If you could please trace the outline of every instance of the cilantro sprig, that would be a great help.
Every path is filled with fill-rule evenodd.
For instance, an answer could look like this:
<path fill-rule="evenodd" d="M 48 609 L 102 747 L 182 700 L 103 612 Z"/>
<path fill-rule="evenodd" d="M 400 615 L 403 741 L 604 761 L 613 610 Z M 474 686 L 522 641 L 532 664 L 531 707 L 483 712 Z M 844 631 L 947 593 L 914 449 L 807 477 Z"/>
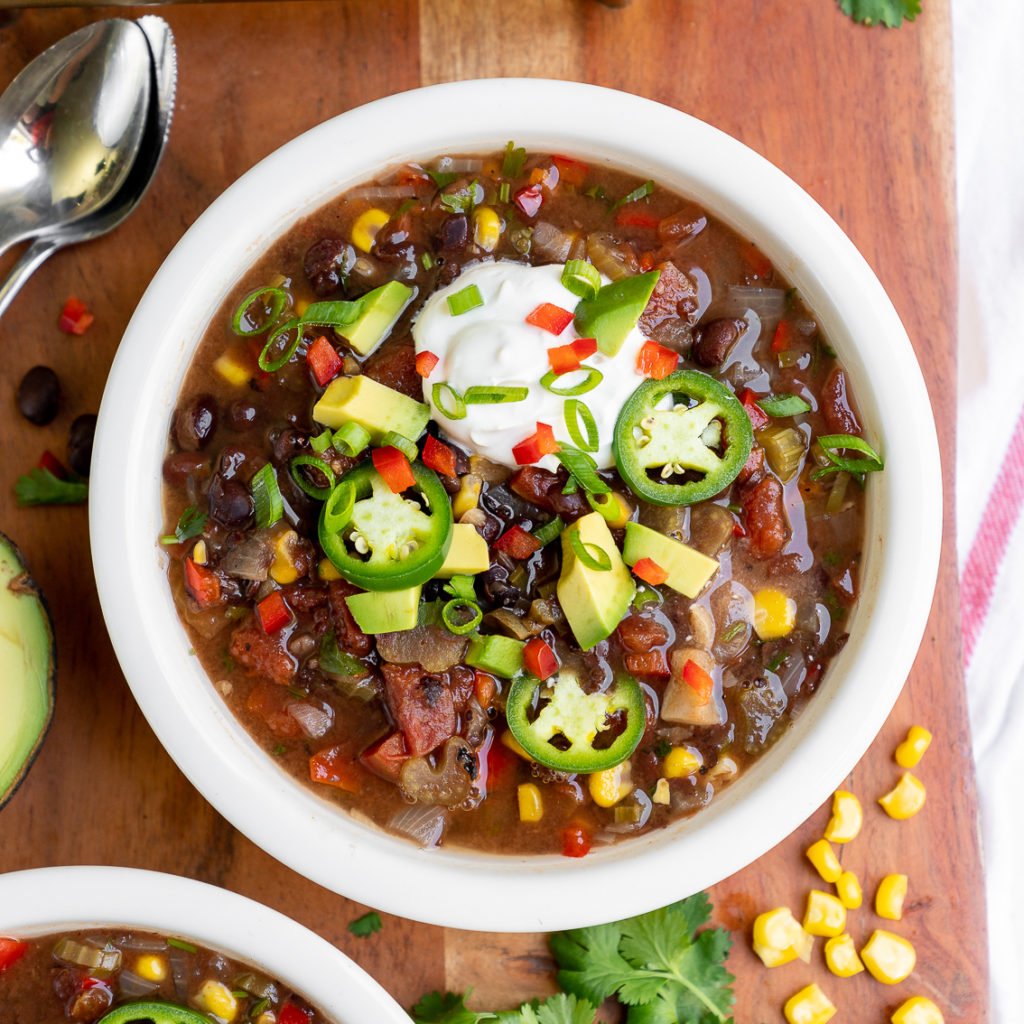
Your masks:
<path fill-rule="evenodd" d="M 50 470 L 43 468 L 33 468 L 29 473 L 19 476 L 13 486 L 19 506 L 30 506 L 68 504 L 81 504 L 87 500 L 88 492 L 87 482 L 80 480 L 63 480 L 54 475 Z"/>
<path fill-rule="evenodd" d="M 841 10 L 854 20 L 865 25 L 880 24 L 890 28 L 899 28 L 904 20 L 913 21 L 921 11 L 921 0 L 838 0 Z"/>
<path fill-rule="evenodd" d="M 378 912 L 371 911 L 350 922 L 347 927 L 348 931 L 353 935 L 357 937 L 364 938 L 368 937 L 380 931 L 382 927 L 382 922 Z"/>

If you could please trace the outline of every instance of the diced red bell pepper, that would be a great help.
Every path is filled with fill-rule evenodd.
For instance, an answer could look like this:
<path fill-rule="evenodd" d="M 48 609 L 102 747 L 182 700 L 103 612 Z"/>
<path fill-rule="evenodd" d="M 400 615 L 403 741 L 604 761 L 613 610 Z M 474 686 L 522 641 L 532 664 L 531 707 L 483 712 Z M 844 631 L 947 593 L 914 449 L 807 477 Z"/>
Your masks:
<path fill-rule="evenodd" d="M 514 202 L 526 217 L 535 217 L 541 208 L 543 201 L 543 197 L 540 185 L 535 184 L 517 190 L 514 194 Z"/>
<path fill-rule="evenodd" d="M 486 769 L 486 778 L 484 782 L 488 790 L 492 790 L 506 784 L 515 777 L 516 769 L 520 759 L 516 754 L 501 742 L 495 732 L 493 736 L 484 761 Z"/>
<path fill-rule="evenodd" d="M 423 464 L 429 468 L 443 475 L 451 477 L 455 477 L 457 464 L 454 450 L 428 433 L 423 446 L 421 457 Z"/>
<path fill-rule="evenodd" d="M 679 360 L 679 354 L 651 340 L 647 340 L 643 345 L 637 358 L 637 369 L 639 373 L 656 380 L 664 379 L 675 370 Z"/>
<path fill-rule="evenodd" d="M 319 336 L 309 347 L 306 357 L 307 363 L 320 387 L 324 387 L 342 370 L 344 363 L 341 357 L 325 336 Z"/>
<path fill-rule="evenodd" d="M 531 185 L 537 185 L 542 186 L 550 191 L 556 188 L 560 180 L 560 172 L 556 164 L 553 163 L 547 166 L 537 166 L 531 171 L 529 180 Z"/>
<path fill-rule="evenodd" d="M 201 608 L 210 607 L 219 603 L 221 595 L 221 586 L 219 578 L 213 571 L 206 567 L 198 565 L 191 557 L 187 557 L 185 561 L 184 572 L 186 590 Z"/>
<path fill-rule="evenodd" d="M 761 396 L 746 387 L 739 395 L 739 399 L 747 413 L 753 428 L 756 430 L 760 429 L 768 423 L 769 417 L 756 403 Z"/>
<path fill-rule="evenodd" d="M 514 525 L 493 542 L 494 549 L 501 551 L 516 559 L 524 559 L 528 558 L 543 546 L 535 536 L 517 525 Z"/>
<path fill-rule="evenodd" d="M 62 310 L 58 324 L 59 329 L 65 333 L 80 336 L 85 334 L 94 321 L 94 316 L 82 301 L 74 297 L 70 297 L 66 302 Z"/>
<path fill-rule="evenodd" d="M 554 653 L 548 644 L 538 636 L 528 641 L 523 651 L 524 666 L 528 672 L 537 678 L 543 680 L 549 678 L 558 668 L 558 662 Z"/>
<path fill-rule="evenodd" d="M 28 943 L 20 940 L 0 937 L 0 972 L 11 966 L 23 957 L 28 950 Z"/>
<path fill-rule="evenodd" d="M 415 358 L 415 368 L 417 373 L 424 378 L 428 378 L 439 362 L 439 356 L 429 351 L 425 350 L 418 353 Z"/>
<path fill-rule="evenodd" d="M 295 1005 L 294 1003 L 288 1002 L 282 1008 L 278 1016 L 278 1024 L 309 1024 L 311 1018 L 309 1013 Z"/>
<path fill-rule="evenodd" d="M 263 631 L 269 635 L 276 633 L 290 622 L 292 618 L 292 614 L 281 592 L 275 590 L 256 605 L 256 611 Z"/>
<path fill-rule="evenodd" d="M 733 537 L 740 538 L 747 536 L 747 532 L 742 522 L 737 519 L 733 523 Z"/>
<path fill-rule="evenodd" d="M 402 766 L 410 757 L 404 735 L 401 731 L 397 731 L 373 744 L 362 753 L 359 759 L 363 766 L 379 777 L 398 784 Z"/>
<path fill-rule="evenodd" d="M 795 330 L 792 322 L 784 319 L 780 321 L 774 333 L 770 348 L 772 353 L 777 354 L 790 349 L 794 340 L 794 336 Z"/>
<path fill-rule="evenodd" d="M 571 344 L 578 358 L 581 362 L 595 354 L 597 350 L 597 343 L 596 338 L 577 338 Z"/>
<path fill-rule="evenodd" d="M 416 484 L 408 458 L 394 446 L 385 446 L 372 450 L 372 461 L 375 468 L 393 493 L 400 493 Z"/>
<path fill-rule="evenodd" d="M 771 262 L 754 243 L 748 242 L 741 245 L 741 254 L 747 266 L 751 276 L 764 280 L 768 278 L 773 269 Z"/>
<path fill-rule="evenodd" d="M 554 436 L 552 426 L 537 421 L 537 429 L 535 433 L 511 449 L 517 465 L 529 465 L 538 461 L 546 455 L 556 453 L 559 449 L 559 445 Z"/>
<path fill-rule="evenodd" d="M 714 685 L 713 679 L 701 666 L 691 659 L 687 659 L 683 668 L 683 680 L 695 693 L 700 704 L 707 704 L 711 698 Z"/>
<path fill-rule="evenodd" d="M 578 858 L 584 857 L 590 852 L 592 845 L 591 837 L 585 829 L 577 825 L 571 825 L 562 830 L 562 855 L 567 857 Z"/>
<path fill-rule="evenodd" d="M 548 350 L 549 363 L 552 370 L 557 376 L 577 370 L 580 366 L 580 360 L 573 343 L 554 347 Z"/>
<path fill-rule="evenodd" d="M 654 253 L 650 252 L 640 253 L 639 260 L 640 269 L 645 273 L 653 269 L 657 262 Z"/>
<path fill-rule="evenodd" d="M 561 182 L 580 188 L 586 182 L 590 169 L 586 163 L 561 155 L 553 155 L 552 160 L 559 173 Z"/>
<path fill-rule="evenodd" d="M 59 479 L 67 479 L 67 471 L 61 462 L 48 450 L 44 450 L 37 463 L 38 468 L 46 470 Z"/>
<path fill-rule="evenodd" d="M 657 586 L 665 582 L 668 578 L 669 572 L 649 557 L 640 558 L 633 566 L 632 570 L 634 574 L 647 583 Z"/>
<path fill-rule="evenodd" d="M 666 678 L 670 677 L 670 669 L 664 653 L 660 650 L 655 649 L 637 653 L 629 653 L 624 656 L 624 663 L 627 670 L 632 675 L 645 677 Z"/>
<path fill-rule="evenodd" d="M 574 318 L 574 314 L 570 311 L 551 303 L 543 303 L 534 309 L 526 318 L 526 322 L 538 327 L 556 336 L 561 334 Z"/>
<path fill-rule="evenodd" d="M 311 781 L 335 787 L 351 793 L 361 792 L 361 769 L 348 758 L 343 756 L 341 746 L 334 746 L 317 752 L 309 758 L 309 777 Z M 280 1020 L 284 1019 L 283 1011 Z"/>
<path fill-rule="evenodd" d="M 621 226 L 637 227 L 651 229 L 656 229 L 660 223 L 660 218 L 648 213 L 638 210 L 633 210 L 626 207 L 617 211 L 615 219 L 617 224 Z"/>
<path fill-rule="evenodd" d="M 485 710 L 491 706 L 497 693 L 497 684 L 494 677 L 476 669 L 474 679 L 474 694 L 478 704 Z"/>

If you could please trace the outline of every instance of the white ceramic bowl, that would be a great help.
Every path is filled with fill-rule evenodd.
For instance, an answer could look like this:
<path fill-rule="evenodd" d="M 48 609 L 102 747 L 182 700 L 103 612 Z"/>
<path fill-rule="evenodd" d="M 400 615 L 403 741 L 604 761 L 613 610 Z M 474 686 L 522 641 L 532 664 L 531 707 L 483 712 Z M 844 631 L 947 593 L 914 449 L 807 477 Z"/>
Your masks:
<path fill-rule="evenodd" d="M 127 927 L 188 939 L 259 969 L 308 1000 L 336 1024 L 365 1024 L 366 1020 L 388 1024 L 410 1024 L 406 1013 L 374 980 L 337 949 L 288 917 L 237 894 L 186 878 L 161 873 L 116 867 L 53 867 L 0 875 L 0 935 L 27 939 L 68 930 Z"/>
<path fill-rule="evenodd" d="M 151 726 L 180 767 L 215 807 L 252 840 L 303 875 L 355 899 L 414 919 L 470 929 L 543 930 L 585 925 L 646 911 L 714 883 L 756 859 L 800 824 L 850 771 L 882 725 L 906 679 L 923 632 L 936 578 L 942 508 L 937 443 L 925 386 L 905 331 L 877 279 L 842 231 L 806 193 L 763 158 L 710 126 L 650 100 L 585 85 L 541 80 L 488 80 L 430 87 L 381 100 L 326 122 L 277 150 L 235 183 L 199 218 L 167 259 L 141 301 L 121 344 L 102 403 L 94 453 L 90 508 L 93 556 L 104 615 L 122 667 Z M 160 469 L 176 394 L 204 329 L 242 273 L 296 220 L 390 164 L 439 154 L 495 150 L 511 138 L 533 150 L 564 152 L 630 170 L 694 197 L 759 245 L 807 299 L 849 372 L 868 432 L 886 456 L 886 470 L 870 480 L 861 599 L 850 621 L 850 641 L 833 663 L 821 691 L 776 747 L 698 817 L 574 860 L 554 856 L 510 858 L 444 849 L 423 851 L 349 817 L 287 775 L 252 741 L 223 704 L 194 656 L 174 610 L 156 537 L 162 528 Z"/>

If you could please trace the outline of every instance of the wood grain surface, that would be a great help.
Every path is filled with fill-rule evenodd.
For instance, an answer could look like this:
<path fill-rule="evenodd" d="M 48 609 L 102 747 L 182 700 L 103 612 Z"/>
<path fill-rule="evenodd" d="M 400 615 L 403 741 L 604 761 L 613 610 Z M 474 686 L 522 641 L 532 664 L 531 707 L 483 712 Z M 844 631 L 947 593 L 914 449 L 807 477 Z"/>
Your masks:
<path fill-rule="evenodd" d="M 985 930 L 971 754 L 960 671 L 953 510 L 955 280 L 949 14 L 945 0 L 929 0 L 919 21 L 896 32 L 857 27 L 828 0 L 639 0 L 619 11 L 588 0 L 420 0 L 165 6 L 179 45 L 181 91 L 170 147 L 154 188 L 130 221 L 112 236 L 58 255 L 32 280 L 0 323 L 4 367 L 0 414 L 0 527 L 20 543 L 49 599 L 56 625 L 60 661 L 58 712 L 48 742 L 22 790 L 0 817 L 0 870 L 70 863 L 131 864 L 189 875 L 253 896 L 303 922 L 356 958 L 406 1006 L 431 987 L 474 988 L 474 1005 L 499 1008 L 554 988 L 544 936 L 495 936 L 442 930 L 388 917 L 376 938 L 354 939 L 345 928 L 363 909 L 302 879 L 251 845 L 209 807 L 165 755 L 133 702 L 106 637 L 92 581 L 85 509 L 17 509 L 11 484 L 48 447 L 63 457 L 70 420 L 97 408 L 107 370 L 130 314 L 163 257 L 209 202 L 256 161 L 304 129 L 368 100 L 426 83 L 503 74 L 579 79 L 647 95 L 709 121 L 763 153 L 806 188 L 845 228 L 887 287 L 917 348 L 933 399 L 945 464 L 946 516 L 942 568 L 929 628 L 909 684 L 881 735 L 847 782 L 867 804 L 866 833 L 842 853 L 865 884 L 866 906 L 850 925 L 859 940 L 880 924 L 869 907 L 880 876 L 898 870 L 910 875 L 909 911 L 897 929 L 915 942 L 920 960 L 911 980 L 895 988 L 829 976 L 819 959 L 766 972 L 749 952 L 749 926 L 757 911 L 785 902 L 799 914 L 815 876 L 801 853 L 828 820 L 826 807 L 768 855 L 712 890 L 717 922 L 735 930 L 736 1020 L 742 1024 L 780 1021 L 784 998 L 817 979 L 840 1007 L 840 1021 L 882 1022 L 907 995 L 930 994 L 954 1022 L 987 1021 Z M 891 751 L 910 723 L 929 724 L 937 739 L 920 772 L 930 791 L 926 811 L 909 823 L 890 822 L 871 802 L 898 777 Z M 29 59 L 73 28 L 125 9 L 16 12 L 0 30 L 0 87 Z M 33 428 L 16 414 L 12 393 L 23 372 L 38 362 L 57 367 L 65 389 L 64 409 L 51 427 Z M 70 338 L 55 329 L 60 305 L 72 293 L 90 302 L 97 323 L 85 338 Z"/>

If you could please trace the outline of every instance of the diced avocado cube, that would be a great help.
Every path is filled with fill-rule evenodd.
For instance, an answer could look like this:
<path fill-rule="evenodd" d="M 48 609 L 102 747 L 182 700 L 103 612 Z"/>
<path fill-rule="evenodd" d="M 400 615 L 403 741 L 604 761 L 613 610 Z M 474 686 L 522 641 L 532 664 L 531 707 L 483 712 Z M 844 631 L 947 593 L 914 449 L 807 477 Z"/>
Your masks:
<path fill-rule="evenodd" d="M 369 432 L 374 443 L 380 442 L 387 431 L 394 431 L 414 441 L 423 433 L 429 420 L 429 407 L 364 375 L 352 377 L 340 377 L 332 381 L 313 409 L 313 417 L 316 422 L 335 429 L 350 421 L 360 424 Z"/>
<path fill-rule="evenodd" d="M 458 523 L 453 526 L 452 542 L 442 567 L 436 574 L 437 578 L 450 578 L 456 575 L 474 575 L 488 570 L 490 566 L 489 550 L 486 542 L 473 525 L 466 523 Z"/>
<path fill-rule="evenodd" d="M 414 290 L 398 281 L 392 281 L 362 296 L 362 308 L 358 317 L 352 323 L 336 327 L 336 331 L 344 337 L 355 351 L 364 356 L 374 350 L 388 335 L 414 296 Z"/>
<path fill-rule="evenodd" d="M 512 638 L 495 635 L 482 636 L 476 635 L 471 638 L 468 653 L 465 660 L 467 665 L 503 678 L 513 678 L 523 671 L 523 651 L 525 644 Z"/>
<path fill-rule="evenodd" d="M 345 598 L 346 603 L 359 628 L 365 633 L 374 634 L 408 630 L 417 627 L 422 587 L 417 586 L 403 590 L 362 592 Z"/>
<path fill-rule="evenodd" d="M 630 608 L 635 589 L 630 571 L 624 563 L 605 519 L 596 511 L 581 518 L 562 532 L 563 563 L 557 590 L 558 599 L 576 639 L 583 650 L 588 650 L 609 636 L 616 628 Z M 605 570 L 588 567 L 577 555 L 571 540 L 576 533 L 587 549 L 592 546 L 598 548 L 608 556 L 610 568 Z"/>
<path fill-rule="evenodd" d="M 666 584 L 689 598 L 695 598 L 718 571 L 719 562 L 676 540 L 640 524 L 629 522 L 625 526 L 626 534 L 623 552 L 624 561 L 631 567 L 644 558 L 649 558 L 668 573 Z"/>
<path fill-rule="evenodd" d="M 580 337 L 594 337 L 601 353 L 613 356 L 617 354 L 626 338 L 636 325 L 648 302 L 660 276 L 660 271 L 653 270 L 640 275 L 624 278 L 601 287 L 595 297 L 579 301 L 575 311 L 575 327 Z"/>

